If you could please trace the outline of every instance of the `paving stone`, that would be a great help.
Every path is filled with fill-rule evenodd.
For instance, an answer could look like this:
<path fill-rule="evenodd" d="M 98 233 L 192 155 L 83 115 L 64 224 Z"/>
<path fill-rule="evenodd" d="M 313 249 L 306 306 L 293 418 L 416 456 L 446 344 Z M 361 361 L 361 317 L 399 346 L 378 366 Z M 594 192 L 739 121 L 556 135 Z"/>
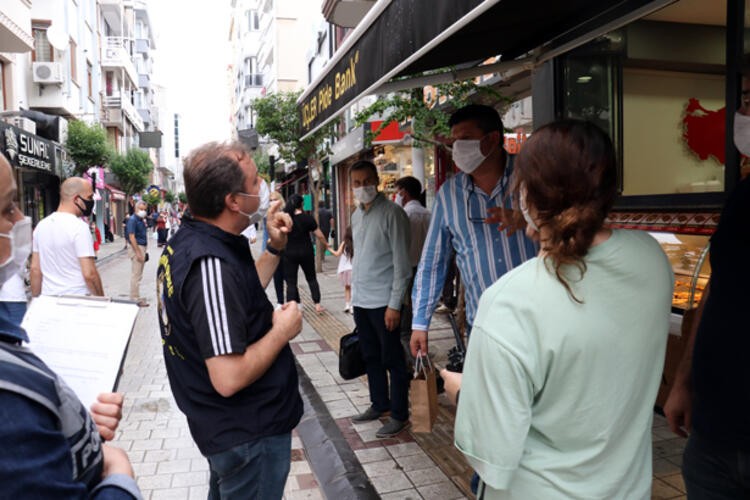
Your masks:
<path fill-rule="evenodd" d="M 186 472 L 173 474 L 172 487 L 182 487 L 197 486 L 209 483 L 209 477 L 208 472 L 197 472 Z"/>
<path fill-rule="evenodd" d="M 189 472 L 191 469 L 191 459 L 181 459 L 183 460 L 168 461 L 159 463 L 158 469 L 158 473 L 174 473 Z"/>
<path fill-rule="evenodd" d="M 303 461 L 299 462 L 292 462 L 290 469 L 290 474 L 296 475 L 297 474 L 304 474 L 312 472 L 309 465 L 308 461 Z"/>
<path fill-rule="evenodd" d="M 191 459 L 191 471 L 209 471 L 209 465 L 207 459 L 203 458 L 195 458 Z"/>
<path fill-rule="evenodd" d="M 172 478 L 172 474 L 156 474 L 158 475 L 142 476 L 136 478 L 139 487 L 143 490 L 150 490 L 163 488 L 167 488 L 171 487 Z"/>
<path fill-rule="evenodd" d="M 382 447 L 377 447 L 379 448 L 374 448 L 358 450 L 355 451 L 355 454 L 361 464 L 386 460 L 391 458 L 390 454 L 388 453 L 386 449 Z"/>
<path fill-rule="evenodd" d="M 310 489 L 308 490 L 302 490 L 292 491 L 284 495 L 284 499 L 289 500 L 323 500 L 323 496 L 319 489 Z"/>
<path fill-rule="evenodd" d="M 391 455 L 396 458 L 424 453 L 421 448 L 417 443 L 404 443 L 390 446 L 387 446 L 387 449 Z"/>
<path fill-rule="evenodd" d="M 415 486 L 419 487 L 442 482 L 451 481 L 436 465 L 428 468 L 408 471 L 405 472 L 407 476 Z"/>
<path fill-rule="evenodd" d="M 417 488 L 418 492 L 426 499 L 434 499 L 449 500 L 461 498 L 465 498 L 457 488 L 456 488 L 452 482 L 446 481 L 448 482 L 443 482 L 420 487 Z"/>
<path fill-rule="evenodd" d="M 403 456 L 396 458 L 397 463 L 405 472 L 423 469 L 427 469 L 436 467 L 435 462 L 428 456 L 424 452 L 419 454 Z"/>
<path fill-rule="evenodd" d="M 185 487 L 180 488 L 158 489 L 152 490 L 150 498 L 152 500 L 183 500 L 189 497 L 189 488 Z"/>
<path fill-rule="evenodd" d="M 131 463 L 133 467 L 136 477 L 154 475 L 156 474 L 158 464 L 156 462 L 144 463 L 138 463 L 131 460 Z"/>
<path fill-rule="evenodd" d="M 382 494 L 407 489 L 413 486 L 404 473 L 400 471 L 395 471 L 388 476 L 372 477 L 370 480 L 377 492 Z M 432 497 L 436 499 L 440 497 Z"/>
<path fill-rule="evenodd" d="M 189 488 L 189 500 L 205 500 L 208 495 L 209 488 L 208 484 L 203 486 L 194 486 Z"/>
<path fill-rule="evenodd" d="M 136 451 L 143 450 L 147 451 L 152 450 L 158 450 L 162 449 L 164 444 L 165 440 L 159 439 L 145 439 L 141 440 L 134 440 L 130 449 Z"/>
<path fill-rule="evenodd" d="M 361 464 L 364 470 L 369 478 L 373 478 L 390 475 L 397 472 L 401 469 L 393 459 L 388 459 L 379 461 Z"/>
<path fill-rule="evenodd" d="M 385 494 L 381 496 L 381 500 L 421 500 L 422 496 L 413 488 L 411 489 L 398 491 L 390 493 Z"/>

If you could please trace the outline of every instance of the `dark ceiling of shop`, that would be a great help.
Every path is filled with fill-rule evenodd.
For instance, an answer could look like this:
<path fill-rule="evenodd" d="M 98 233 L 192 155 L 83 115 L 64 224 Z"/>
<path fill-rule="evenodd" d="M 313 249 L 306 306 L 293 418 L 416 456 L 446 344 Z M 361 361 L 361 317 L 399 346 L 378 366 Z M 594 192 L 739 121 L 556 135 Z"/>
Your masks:
<path fill-rule="evenodd" d="M 425 71 L 483 59 L 502 54 L 502 60 L 510 60 L 586 24 L 603 23 L 622 13 L 648 3 L 647 0 L 502 0 L 486 12 L 441 43 L 401 72 L 399 76 L 411 75 Z"/>

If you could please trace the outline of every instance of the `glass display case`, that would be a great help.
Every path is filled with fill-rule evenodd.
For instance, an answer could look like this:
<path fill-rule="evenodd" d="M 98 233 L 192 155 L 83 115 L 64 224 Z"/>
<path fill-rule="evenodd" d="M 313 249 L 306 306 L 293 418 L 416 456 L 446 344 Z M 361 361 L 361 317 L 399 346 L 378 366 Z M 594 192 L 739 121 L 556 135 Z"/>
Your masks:
<path fill-rule="evenodd" d="M 696 307 L 700 301 L 704 290 L 710 277 L 710 265 L 708 257 L 709 241 L 709 235 L 682 234 L 669 232 L 649 232 L 660 244 L 668 257 L 673 269 L 675 280 L 672 305 L 673 311 L 678 313 Z"/>

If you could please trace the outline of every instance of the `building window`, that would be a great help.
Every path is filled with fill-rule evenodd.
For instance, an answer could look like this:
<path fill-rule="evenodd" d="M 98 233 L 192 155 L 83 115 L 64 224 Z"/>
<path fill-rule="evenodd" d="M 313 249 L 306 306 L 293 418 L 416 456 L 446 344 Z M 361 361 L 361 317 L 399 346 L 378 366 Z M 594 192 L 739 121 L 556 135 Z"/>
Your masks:
<path fill-rule="evenodd" d="M 89 98 L 93 98 L 93 68 L 92 64 L 88 61 L 86 62 L 87 72 L 87 84 L 88 96 Z"/>
<path fill-rule="evenodd" d="M 259 15 L 257 10 L 247 10 L 248 26 L 248 31 L 255 31 L 259 30 Z"/>
<path fill-rule="evenodd" d="M 50 62 L 54 61 L 54 52 L 47 38 L 47 30 L 51 22 L 37 21 L 32 22 L 32 33 L 34 40 L 34 49 L 32 52 L 32 61 L 39 62 Z"/>
<path fill-rule="evenodd" d="M 254 56 L 249 57 L 245 58 L 245 69 L 244 67 L 245 78 L 244 87 L 259 87 L 263 85 L 263 78 L 258 68 L 257 58 Z"/>
<path fill-rule="evenodd" d="M 77 46 L 76 42 L 72 39 L 70 39 L 70 65 L 71 77 L 74 82 L 77 82 L 78 78 L 77 77 L 77 59 L 76 61 Z"/>

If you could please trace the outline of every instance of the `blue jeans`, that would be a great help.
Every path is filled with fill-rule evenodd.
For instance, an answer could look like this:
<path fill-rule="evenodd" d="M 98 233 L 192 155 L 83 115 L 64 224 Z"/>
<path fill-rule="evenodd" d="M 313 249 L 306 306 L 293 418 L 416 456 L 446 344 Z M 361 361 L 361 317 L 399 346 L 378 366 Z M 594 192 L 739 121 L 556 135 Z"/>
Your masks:
<path fill-rule="evenodd" d="M 208 500 L 254 499 L 261 500 L 278 500 L 282 498 L 285 484 L 290 470 L 291 454 L 291 432 L 279 435 L 262 438 L 239 445 L 227 451 L 208 456 L 210 471 L 210 486 Z"/>
<path fill-rule="evenodd" d="M 702 438 L 694 432 L 690 435 L 684 452 L 682 471 L 689 500 L 713 500 L 750 499 L 750 452 L 718 447 L 712 441 Z"/>
<path fill-rule="evenodd" d="M 405 356 L 400 340 L 400 326 L 390 331 L 385 328 L 385 307 L 369 309 L 354 306 L 354 318 L 359 334 L 360 345 L 366 365 L 371 404 L 373 408 L 380 412 L 391 411 L 391 417 L 400 421 L 408 421 L 408 394 L 410 378 L 407 372 Z M 390 374 L 390 392 L 389 387 L 388 374 Z"/>

